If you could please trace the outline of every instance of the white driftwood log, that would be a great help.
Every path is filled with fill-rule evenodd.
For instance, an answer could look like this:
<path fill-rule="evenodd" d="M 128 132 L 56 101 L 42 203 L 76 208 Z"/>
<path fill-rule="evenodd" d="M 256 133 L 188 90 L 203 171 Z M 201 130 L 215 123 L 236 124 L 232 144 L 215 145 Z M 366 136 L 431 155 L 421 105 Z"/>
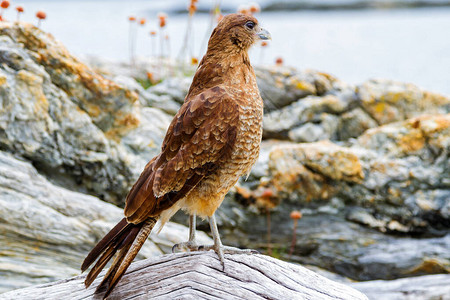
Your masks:
<path fill-rule="evenodd" d="M 197 252 L 172 254 L 145 260 L 133 263 L 118 285 L 108 299 L 259 299 L 368 299 L 364 294 L 348 286 L 327 279 L 303 267 L 285 262 L 263 255 L 226 255 L 225 270 L 223 270 L 216 254 L 212 251 L 207 253 Z M 94 295 L 95 288 L 103 277 L 104 271 L 89 289 L 85 289 L 83 283 L 84 275 L 47 284 L 16 290 L 0 295 L 0 299 L 102 299 L 102 294 Z"/>

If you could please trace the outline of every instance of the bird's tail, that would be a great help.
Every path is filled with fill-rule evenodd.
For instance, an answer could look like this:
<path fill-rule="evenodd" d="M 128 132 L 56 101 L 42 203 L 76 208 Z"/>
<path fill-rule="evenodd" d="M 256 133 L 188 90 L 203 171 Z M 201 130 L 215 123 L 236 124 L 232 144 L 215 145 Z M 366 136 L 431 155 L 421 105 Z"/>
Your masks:
<path fill-rule="evenodd" d="M 141 223 L 137 224 L 128 223 L 124 217 L 92 250 L 85 259 L 81 267 L 83 273 L 91 264 L 97 260 L 94 266 L 90 271 L 85 280 L 85 286 L 89 287 L 111 258 L 117 253 L 117 254 L 103 280 L 97 288 L 96 292 L 101 292 L 106 289 L 105 298 L 109 295 L 136 256 L 152 230 L 158 219 L 159 218 L 152 217 Z"/>

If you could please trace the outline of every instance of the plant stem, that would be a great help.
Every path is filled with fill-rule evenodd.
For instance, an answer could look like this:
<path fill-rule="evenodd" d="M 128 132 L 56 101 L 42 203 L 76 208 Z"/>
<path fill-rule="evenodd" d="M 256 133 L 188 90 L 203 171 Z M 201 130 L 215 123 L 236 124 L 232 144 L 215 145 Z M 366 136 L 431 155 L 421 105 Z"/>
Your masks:
<path fill-rule="evenodd" d="M 290 259 L 293 253 L 295 247 L 296 241 L 296 232 L 298 220 L 296 219 L 295 218 L 294 223 L 293 232 L 291 245 L 289 255 L 289 259 Z"/>
<path fill-rule="evenodd" d="M 266 213 L 267 217 L 267 252 L 270 257 L 272 255 L 271 238 L 271 224 L 270 211 L 268 208 Z"/>

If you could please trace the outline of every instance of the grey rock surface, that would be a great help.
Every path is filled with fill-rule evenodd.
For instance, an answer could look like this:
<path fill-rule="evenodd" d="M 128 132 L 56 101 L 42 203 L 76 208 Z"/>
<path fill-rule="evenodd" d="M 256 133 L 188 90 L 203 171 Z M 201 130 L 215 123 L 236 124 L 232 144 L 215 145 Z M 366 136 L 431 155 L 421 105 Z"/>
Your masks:
<path fill-rule="evenodd" d="M 450 112 L 450 99 L 440 95 L 421 90 L 417 86 L 386 80 L 370 80 L 356 87 L 343 86 L 342 82 L 337 86 L 326 86 L 322 94 L 299 95 L 299 98 L 285 106 L 281 106 L 276 109 L 266 111 L 264 126 L 264 138 L 271 138 L 286 139 L 296 142 L 311 142 L 326 139 L 343 141 L 360 136 L 365 130 L 377 127 L 381 125 L 403 120 L 424 114 L 444 114 Z M 261 93 L 264 98 L 263 87 Z"/>
<path fill-rule="evenodd" d="M 148 161 L 158 150 L 171 118 L 156 109 L 143 109 L 137 100 L 137 93 L 102 77 L 72 57 L 65 48 L 49 35 L 28 24 L 12 25 L 3 21 L 0 27 L 0 100 L 1 104 L 0 125 L 0 148 L 31 160 L 39 170 L 57 182 L 72 189 L 91 193 L 111 202 L 120 203 L 144 166 L 143 161 Z"/>
<path fill-rule="evenodd" d="M 71 191 L 54 185 L 41 176 L 33 166 L 28 162 L 14 158 L 11 154 L 0 151 L 0 233 L 0 272 L 2 276 L 0 283 L 0 293 L 10 290 L 35 284 L 48 282 L 80 274 L 80 267 L 84 258 L 96 243 L 100 239 L 123 217 L 122 209 L 91 196 Z M 172 245 L 187 240 L 188 236 L 188 227 L 169 222 L 158 236 L 153 233 L 140 252 L 139 259 L 160 255 L 171 249 Z M 199 232 L 199 243 L 211 244 L 211 240 L 204 233 Z"/>

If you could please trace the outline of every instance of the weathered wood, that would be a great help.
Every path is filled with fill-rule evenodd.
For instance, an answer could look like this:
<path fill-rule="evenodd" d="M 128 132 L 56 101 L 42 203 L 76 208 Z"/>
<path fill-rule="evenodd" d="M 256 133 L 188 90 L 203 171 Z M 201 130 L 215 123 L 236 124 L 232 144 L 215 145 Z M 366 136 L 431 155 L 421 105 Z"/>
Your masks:
<path fill-rule="evenodd" d="M 132 264 L 127 272 L 108 299 L 184 299 L 368 299 L 362 293 L 348 286 L 327 279 L 301 266 L 288 263 L 263 255 L 226 255 L 225 269 L 223 270 L 216 254 L 211 251 L 207 253 L 197 252 L 172 254 L 141 261 Z M 0 295 L 0 299 L 102 299 L 102 294 L 94 295 L 95 288 L 103 277 L 104 271 L 87 290 L 83 285 L 84 275 L 47 284 L 16 290 Z"/>

